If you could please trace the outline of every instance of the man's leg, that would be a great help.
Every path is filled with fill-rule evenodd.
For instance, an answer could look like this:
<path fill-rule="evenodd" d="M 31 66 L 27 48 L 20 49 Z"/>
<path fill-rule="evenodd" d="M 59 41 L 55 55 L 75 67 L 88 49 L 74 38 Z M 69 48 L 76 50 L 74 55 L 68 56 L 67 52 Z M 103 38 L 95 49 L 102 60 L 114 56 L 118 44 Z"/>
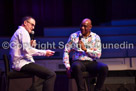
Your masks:
<path fill-rule="evenodd" d="M 71 68 L 72 66 L 72 72 L 76 81 L 78 89 L 78 91 L 85 91 L 85 78 L 84 80 L 82 72 L 85 71 L 85 67 L 83 63 L 82 65 L 82 62 L 78 61 L 74 61 L 76 62 L 73 62 Z"/>
<path fill-rule="evenodd" d="M 21 71 L 29 73 L 37 76 L 38 78 L 39 76 L 39 80 L 37 80 L 34 84 L 32 88 L 31 86 L 32 91 L 54 91 L 54 84 L 56 77 L 56 73 L 40 65 L 33 63 L 29 63 L 31 64 L 28 64 L 22 67 Z"/>
<path fill-rule="evenodd" d="M 101 91 L 101 89 L 107 76 L 108 72 L 108 66 L 106 64 L 99 62 L 87 62 L 85 63 L 86 67 L 86 70 L 93 74 L 98 74 L 97 78 L 97 82 L 95 87 L 95 91 Z"/>

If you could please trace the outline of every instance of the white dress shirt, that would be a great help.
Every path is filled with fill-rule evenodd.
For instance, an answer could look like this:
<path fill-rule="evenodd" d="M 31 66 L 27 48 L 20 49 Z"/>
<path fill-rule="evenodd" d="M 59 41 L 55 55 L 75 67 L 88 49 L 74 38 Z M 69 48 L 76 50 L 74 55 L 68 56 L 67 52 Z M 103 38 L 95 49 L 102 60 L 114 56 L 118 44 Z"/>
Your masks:
<path fill-rule="evenodd" d="M 32 47 L 31 48 L 30 42 L 31 42 L 29 33 L 28 32 L 24 27 L 20 26 L 18 28 L 12 37 L 10 41 L 10 52 L 12 64 L 12 68 L 18 71 L 20 71 L 21 68 L 25 65 L 30 63 L 35 62 L 32 56 L 45 56 L 46 54 L 46 50 L 39 50 Z"/>

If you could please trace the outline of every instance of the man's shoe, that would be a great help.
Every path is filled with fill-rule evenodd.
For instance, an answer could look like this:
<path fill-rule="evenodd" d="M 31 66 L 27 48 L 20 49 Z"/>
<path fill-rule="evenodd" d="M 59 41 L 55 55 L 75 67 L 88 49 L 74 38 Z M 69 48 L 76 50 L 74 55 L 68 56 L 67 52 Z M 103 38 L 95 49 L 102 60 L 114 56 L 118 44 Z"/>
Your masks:
<path fill-rule="evenodd" d="M 27 90 L 25 91 L 32 91 L 29 89 Z"/>
<path fill-rule="evenodd" d="M 103 91 L 100 89 L 94 89 L 94 91 Z"/>

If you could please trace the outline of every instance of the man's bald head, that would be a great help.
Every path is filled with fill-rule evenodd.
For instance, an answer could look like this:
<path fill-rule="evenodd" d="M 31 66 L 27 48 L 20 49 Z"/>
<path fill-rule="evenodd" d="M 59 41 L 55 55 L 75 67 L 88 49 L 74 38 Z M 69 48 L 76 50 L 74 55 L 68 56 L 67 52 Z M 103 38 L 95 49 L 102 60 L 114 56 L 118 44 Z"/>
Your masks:
<path fill-rule="evenodd" d="M 83 22 L 82 20 L 80 28 L 82 35 L 87 36 L 90 34 L 91 30 L 90 30 L 92 27 L 92 23 L 90 19 L 89 18 L 85 18 L 84 20 L 83 18 Z"/>
<path fill-rule="evenodd" d="M 88 18 L 84 18 L 86 19 L 83 19 L 82 23 L 87 23 L 87 25 L 92 25 L 92 21 Z"/>

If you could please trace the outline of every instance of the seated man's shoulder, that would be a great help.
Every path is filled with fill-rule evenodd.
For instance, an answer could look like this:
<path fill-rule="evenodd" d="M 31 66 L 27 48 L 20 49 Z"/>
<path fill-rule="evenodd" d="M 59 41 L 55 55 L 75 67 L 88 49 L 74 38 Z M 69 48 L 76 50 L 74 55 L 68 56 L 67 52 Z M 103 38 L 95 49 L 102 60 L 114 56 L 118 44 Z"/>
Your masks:
<path fill-rule="evenodd" d="M 75 37 L 80 36 L 78 35 L 82 32 L 78 31 L 73 33 L 72 32 L 71 37 Z"/>
<path fill-rule="evenodd" d="M 99 35 L 93 32 L 91 32 L 91 35 L 97 37 L 99 37 Z"/>

